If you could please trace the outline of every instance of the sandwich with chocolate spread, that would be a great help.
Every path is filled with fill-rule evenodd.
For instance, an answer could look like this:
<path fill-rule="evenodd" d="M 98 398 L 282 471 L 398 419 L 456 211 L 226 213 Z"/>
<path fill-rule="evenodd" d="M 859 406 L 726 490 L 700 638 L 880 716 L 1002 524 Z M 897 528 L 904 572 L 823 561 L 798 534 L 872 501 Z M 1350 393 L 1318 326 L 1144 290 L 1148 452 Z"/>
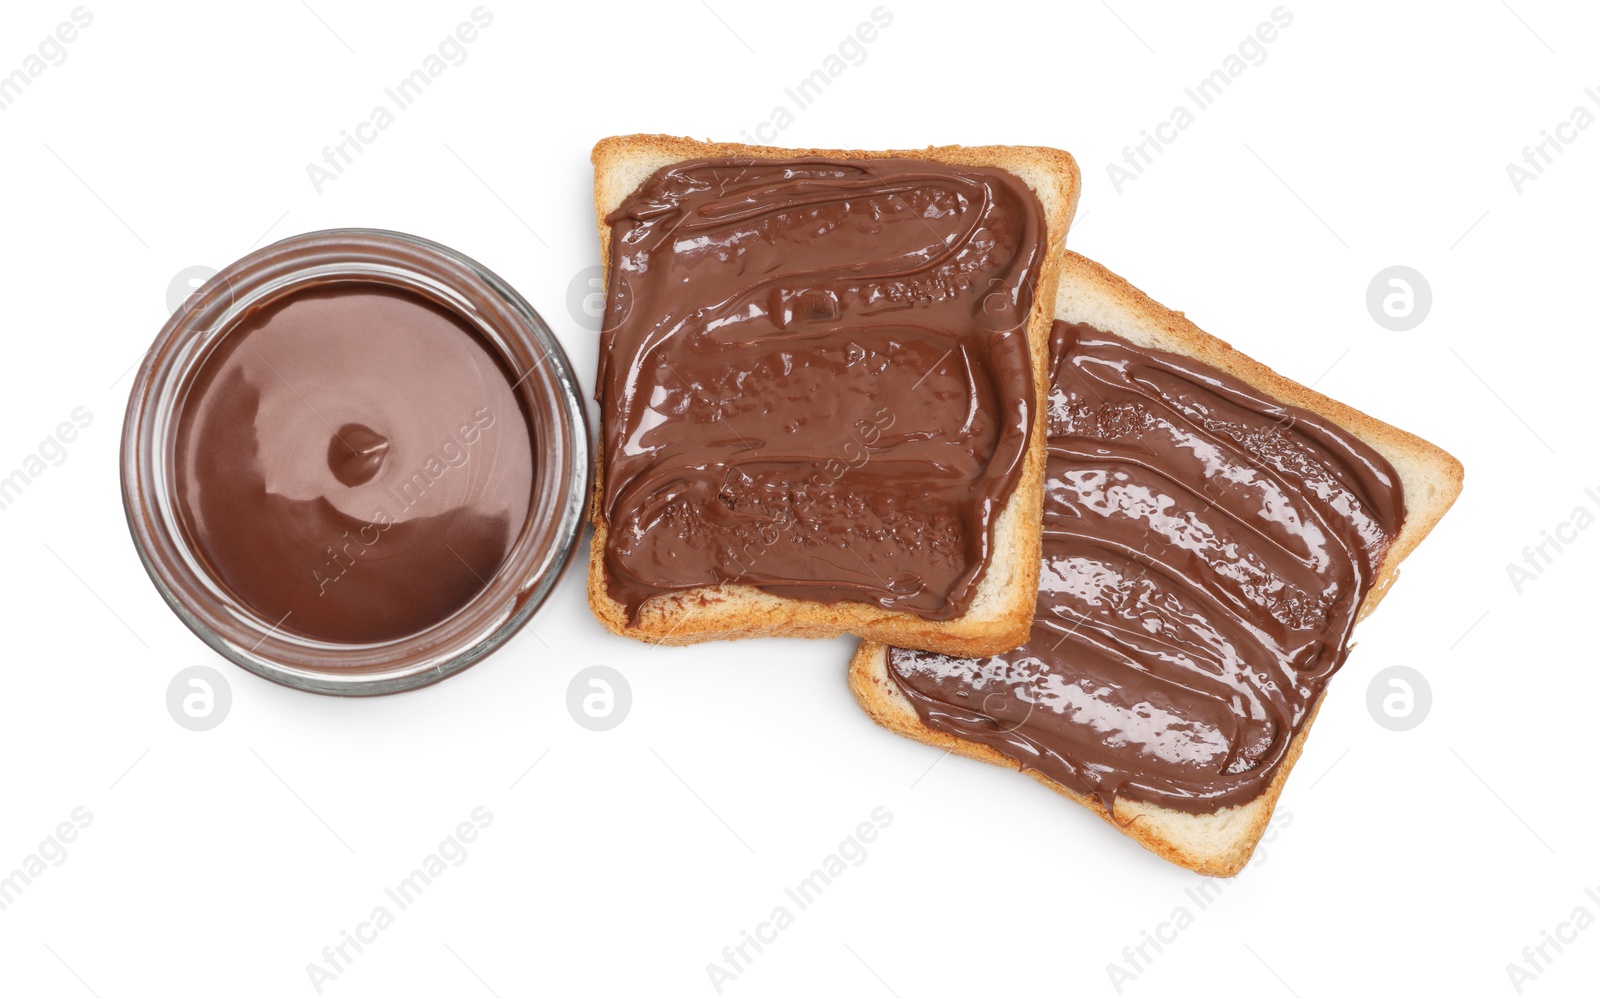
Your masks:
<path fill-rule="evenodd" d="M 1062 243 L 1077 203 L 1079 171 L 1068 153 L 1042 147 L 946 147 L 909 151 L 785 150 L 654 136 L 603 139 L 594 149 L 596 209 L 607 274 L 597 389 L 602 424 L 597 454 L 588 599 L 600 622 L 616 633 L 664 645 L 755 636 L 832 637 L 843 633 L 954 655 L 987 655 L 1015 647 L 1028 636 L 1037 590 L 1045 457 L 1043 394 Z"/>
<path fill-rule="evenodd" d="M 1206 875 L 1233 875 L 1248 861 L 1302 747 L 1330 680 L 1346 659 L 1352 628 L 1382 599 L 1404 559 L 1441 518 L 1461 490 L 1462 466 L 1432 444 L 1300 386 L 1208 335 L 1091 260 L 1068 253 L 1055 302 L 1043 419 L 1049 444 L 1036 613 L 1027 639 L 999 654 L 962 658 L 901 643 L 864 641 L 851 662 L 849 683 L 860 704 L 880 725 L 938 748 L 1023 772 L 1085 806 L 1158 855 Z"/>

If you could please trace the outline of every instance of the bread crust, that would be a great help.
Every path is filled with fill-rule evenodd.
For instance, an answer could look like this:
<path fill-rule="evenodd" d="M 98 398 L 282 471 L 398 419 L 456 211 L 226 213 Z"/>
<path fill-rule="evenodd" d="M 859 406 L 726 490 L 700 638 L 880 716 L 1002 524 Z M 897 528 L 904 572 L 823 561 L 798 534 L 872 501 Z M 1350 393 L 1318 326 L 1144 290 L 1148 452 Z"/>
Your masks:
<path fill-rule="evenodd" d="M 1081 174 L 1068 153 L 1040 146 L 945 146 L 914 150 L 784 149 L 733 143 L 714 143 L 661 135 L 632 135 L 603 138 L 594 148 L 596 214 L 607 281 L 611 262 L 611 234 L 605 218 L 661 167 L 699 158 L 746 157 L 777 159 L 812 156 L 859 160 L 901 158 L 1007 170 L 1032 188 L 1045 211 L 1045 254 L 1027 323 L 1036 386 L 1036 420 L 1017 484 L 995 524 L 993 553 L 967 613 L 950 621 L 929 621 L 911 613 L 853 601 L 830 604 L 779 597 L 749 585 L 725 584 L 659 594 L 644 602 L 636 625 L 629 622 L 626 608 L 609 595 L 604 554 L 608 527 L 602 509 L 605 463 L 603 434 L 596 445 L 591 512 L 594 527 L 588 579 L 589 604 L 596 617 L 613 633 L 657 644 L 673 645 L 754 637 L 829 638 L 848 633 L 889 643 L 963 656 L 989 655 L 1021 645 L 1031 628 L 1037 586 L 1046 457 L 1044 407 L 1048 367 L 1048 340 L 1067 230 L 1076 211 Z"/>
<path fill-rule="evenodd" d="M 1441 519 L 1460 492 L 1464 475 L 1460 462 L 1437 446 L 1290 380 L 1198 328 L 1181 313 L 1166 308 L 1096 262 L 1071 252 L 1064 255 L 1055 318 L 1092 325 L 1142 346 L 1200 359 L 1277 399 L 1329 418 L 1376 450 L 1394 466 L 1400 478 L 1406 507 L 1405 519 L 1358 614 L 1358 622 L 1377 606 L 1398 574 L 1399 565 Z M 1253 800 L 1200 815 L 1129 799 L 1115 799 L 1113 813 L 1096 797 L 1082 795 L 1035 771 L 1022 771 L 1054 791 L 1086 807 L 1149 850 L 1178 865 L 1208 876 L 1233 876 L 1245 866 L 1260 839 L 1323 701 L 1319 697 L 1269 785 Z M 849 686 L 860 705 L 875 722 L 891 731 L 953 753 L 1017 771 L 1019 762 L 983 744 L 928 728 L 888 672 L 885 643 L 863 642 L 850 661 Z"/>
<path fill-rule="evenodd" d="M 851 659 L 848 682 L 853 695 L 872 720 L 891 731 L 957 755 L 1024 773 L 1053 791 L 1085 807 L 1148 850 L 1173 863 L 1209 877 L 1232 877 L 1248 863 L 1253 849 L 1265 831 L 1288 774 L 1300 756 L 1303 744 L 1323 700 L 1319 697 L 1300 732 L 1293 739 L 1282 764 L 1267 788 L 1253 800 L 1205 814 L 1195 814 L 1124 798 L 1115 799 L 1113 815 L 1097 797 L 1080 794 L 1036 770 L 1024 770 L 1018 761 L 988 746 L 925 727 L 907 697 L 887 674 L 887 645 L 863 641 Z"/>

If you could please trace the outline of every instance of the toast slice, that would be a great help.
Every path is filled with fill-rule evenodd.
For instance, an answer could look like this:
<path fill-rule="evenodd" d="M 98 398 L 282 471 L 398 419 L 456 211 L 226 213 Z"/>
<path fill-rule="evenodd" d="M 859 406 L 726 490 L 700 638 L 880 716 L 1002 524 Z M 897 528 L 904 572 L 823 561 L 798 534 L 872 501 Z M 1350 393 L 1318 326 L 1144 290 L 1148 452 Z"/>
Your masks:
<path fill-rule="evenodd" d="M 1406 513 L 1356 616 L 1358 622 L 1376 606 L 1396 577 L 1400 563 L 1439 521 L 1462 489 L 1462 467 L 1454 458 L 1433 445 L 1286 379 L 1196 327 L 1179 312 L 1169 311 L 1097 263 L 1069 252 L 1063 265 L 1055 316 L 1066 322 L 1086 324 L 1140 346 L 1199 359 L 1276 399 L 1327 418 L 1382 455 L 1393 467 L 1400 482 Z M 849 681 L 852 692 L 870 717 L 885 728 L 946 751 L 1023 772 L 1091 810 L 1148 849 L 1174 863 L 1208 876 L 1231 876 L 1243 868 L 1262 835 L 1285 782 L 1298 757 L 1322 699 L 1318 695 L 1268 784 L 1252 800 L 1198 814 L 1124 797 L 1113 797 L 1110 811 L 1099 795 L 1080 793 L 986 745 L 928 727 L 889 671 L 886 645 L 869 640 L 861 644 L 850 663 Z"/>
<path fill-rule="evenodd" d="M 962 655 L 984 655 L 1015 646 L 1026 635 L 1032 620 L 1037 579 L 1045 450 L 1043 408 L 1049 332 L 1064 239 L 1079 196 L 1079 171 L 1071 155 L 1053 148 L 1015 146 L 944 147 L 899 151 L 783 149 L 651 135 L 603 138 L 593 151 L 597 221 L 608 286 L 614 261 L 609 215 L 662 168 L 692 160 L 720 158 L 787 159 L 812 156 L 851 160 L 914 159 L 967 167 L 999 168 L 1019 178 L 1036 196 L 1043 210 L 1045 232 L 1039 274 L 1027 314 L 1026 328 L 1035 384 L 1035 418 L 1018 479 L 998 516 L 994 518 L 990 558 L 965 612 L 950 620 L 930 620 L 911 612 L 850 600 L 828 603 L 777 595 L 754 586 L 728 582 L 654 594 L 639 607 L 636 622 L 609 589 L 605 556 L 609 526 L 602 507 L 607 469 L 604 432 L 596 449 L 589 601 L 594 614 L 611 632 L 649 642 L 672 645 L 760 636 L 827 638 L 846 633 Z"/>

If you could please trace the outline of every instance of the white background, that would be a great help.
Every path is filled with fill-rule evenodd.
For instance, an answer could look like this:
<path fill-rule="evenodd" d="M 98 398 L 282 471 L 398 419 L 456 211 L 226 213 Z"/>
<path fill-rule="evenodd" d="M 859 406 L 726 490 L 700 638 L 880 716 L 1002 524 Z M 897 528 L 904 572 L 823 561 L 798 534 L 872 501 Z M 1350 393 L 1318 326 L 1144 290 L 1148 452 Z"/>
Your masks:
<path fill-rule="evenodd" d="M 493 25 L 340 177 L 317 194 L 305 171 L 470 14 L 476 4 L 269 0 L 257 3 L 87 4 L 95 21 L 0 117 L 5 289 L 0 474 L 20 465 L 78 405 L 94 422 L 0 517 L 5 570 L 0 874 L 23 861 L 79 805 L 94 817 L 66 854 L 0 913 L 0 991 L 17 996 L 315 996 L 307 970 L 480 804 L 495 817 L 470 851 L 332 982 L 324 995 L 716 994 L 706 970 L 880 805 L 893 824 L 722 993 L 728 995 L 1116 995 L 1108 967 L 1186 904 L 1195 918 L 1123 988 L 1123 995 L 1516 995 L 1507 967 L 1582 906 L 1600 918 L 1593 768 L 1600 529 L 1588 529 L 1518 594 L 1506 568 L 1583 505 L 1600 513 L 1594 426 L 1597 126 L 1518 194 L 1505 169 L 1600 86 L 1596 11 L 1545 0 L 1421 5 L 1289 2 L 1293 26 L 1119 195 L 1106 171 L 1271 13 L 1273 0 L 1211 4 L 885 4 L 894 21 L 775 144 L 874 148 L 959 143 L 1055 144 L 1079 158 L 1085 190 L 1069 243 L 1285 374 L 1445 446 L 1468 468 L 1462 500 L 1410 561 L 1336 682 L 1279 807 L 1279 832 L 1203 912 L 1184 892 L 1199 883 L 1023 777 L 941 754 L 873 727 L 845 690 L 849 639 L 652 648 L 606 635 L 588 613 L 578 572 L 505 650 L 442 686 L 379 700 L 339 700 L 279 689 L 218 659 L 180 624 L 147 580 L 126 533 L 118 490 L 118 437 L 133 365 L 166 318 L 168 283 L 185 266 L 220 266 L 270 238 L 346 224 L 410 230 L 458 248 L 503 274 L 543 312 L 592 386 L 597 344 L 566 304 L 573 275 L 598 262 L 588 150 L 604 134 L 650 131 L 739 140 L 870 15 L 875 0 L 741 6 L 732 0 L 541 6 L 492 0 Z M 164 706 L 169 680 L 196 663 L 218 667 L 233 687 L 233 712 L 210 733 L 180 729 Z M 632 713 L 609 733 L 580 729 L 564 706 L 573 674 L 597 663 L 622 671 L 633 691 Z M 1393 263 L 1425 274 L 1435 303 L 1419 328 L 1390 333 L 1367 314 L 1367 283 Z M 1396 663 L 1426 675 L 1434 707 L 1415 730 L 1391 733 L 1368 715 L 1368 681 Z M 19 67 L 75 4 L 29 0 L 0 10 L 0 74 Z M 1600 927 L 1589 927 L 1522 994 L 1589 995 L 1600 972 Z"/>

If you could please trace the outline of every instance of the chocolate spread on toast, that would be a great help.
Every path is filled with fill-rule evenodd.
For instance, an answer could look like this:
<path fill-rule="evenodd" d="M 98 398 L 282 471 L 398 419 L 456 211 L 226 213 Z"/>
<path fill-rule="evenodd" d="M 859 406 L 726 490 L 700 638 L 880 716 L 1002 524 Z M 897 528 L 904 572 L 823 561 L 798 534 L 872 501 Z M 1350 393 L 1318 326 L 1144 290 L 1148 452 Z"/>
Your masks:
<path fill-rule="evenodd" d="M 940 621 L 967 612 L 995 550 L 994 524 L 1018 482 L 1032 435 L 1036 390 L 1027 328 L 1046 251 L 1046 223 L 1038 199 L 1022 181 L 1005 171 L 912 159 L 838 160 L 808 157 L 785 160 L 746 158 L 688 161 L 660 169 L 610 215 L 611 253 L 597 395 L 602 410 L 604 555 L 610 593 L 637 623 L 643 602 L 658 594 L 728 583 L 746 584 L 783 597 L 825 603 L 856 601 Z"/>
<path fill-rule="evenodd" d="M 1267 789 L 1332 675 L 1346 659 L 1349 634 L 1405 513 L 1399 477 L 1388 461 L 1330 419 L 1284 404 L 1197 359 L 1142 348 L 1088 326 L 1057 322 L 1052 332 L 1052 382 L 1048 391 L 1048 458 L 1041 576 L 1035 622 L 1028 643 L 1006 654 L 971 660 L 889 648 L 888 672 L 928 727 L 991 747 L 1078 794 L 1097 796 L 1109 812 L 1117 796 L 1201 814 L 1249 801 Z"/>

